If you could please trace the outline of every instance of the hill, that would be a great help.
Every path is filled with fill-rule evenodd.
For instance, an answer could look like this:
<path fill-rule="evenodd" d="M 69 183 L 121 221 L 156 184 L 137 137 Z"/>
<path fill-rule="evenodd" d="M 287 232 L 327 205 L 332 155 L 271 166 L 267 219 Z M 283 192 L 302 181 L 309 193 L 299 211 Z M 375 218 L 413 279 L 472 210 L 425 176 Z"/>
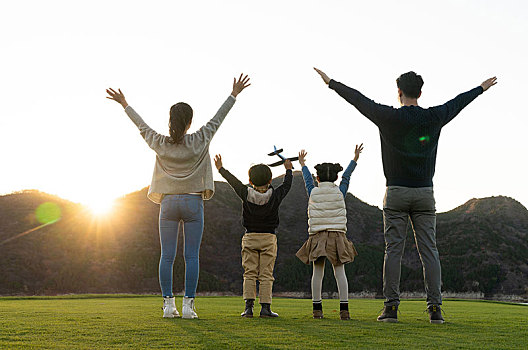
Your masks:
<path fill-rule="evenodd" d="M 56 202 L 62 210 L 62 220 L 0 245 L 0 294 L 34 294 L 124 292 L 158 292 L 157 270 L 159 257 L 159 237 L 157 231 L 159 207 L 146 198 L 146 189 L 125 196 L 118 200 L 112 215 L 105 218 L 95 218 L 81 206 L 41 192 L 29 191 L 0 197 L 0 242 L 40 225 L 33 213 L 42 202 Z M 482 292 L 489 296 L 496 294 L 526 295 L 528 290 L 528 210 L 513 199 L 502 196 L 471 200 L 459 207 L 438 215 L 437 237 L 443 271 L 443 290 L 457 292 Z M 198 291 L 223 291 L 241 293 L 240 239 L 244 231 L 240 223 L 241 203 L 227 183 L 217 181 L 215 197 L 205 203 L 205 228 L 200 256 L 201 266 Z M 346 198 L 349 235 L 360 253 L 355 262 L 346 266 L 350 292 L 370 291 L 381 295 L 383 255 L 382 211 L 349 194 Z M 301 263 L 294 255 L 307 237 L 307 197 L 301 174 L 296 172 L 291 190 L 281 207 L 278 240 L 279 250 L 275 273 L 276 279 L 274 291 L 310 291 L 311 267 Z M 410 229 L 402 264 L 402 291 L 423 291 L 422 269 Z M 175 290 L 182 290 L 184 265 L 180 243 L 175 268 Z M 330 292 L 337 290 L 333 278 L 325 278 L 323 289 Z M 331 268 L 327 266 L 327 275 L 332 276 Z M 276 178 L 273 183 L 281 182 L 283 178 Z"/>

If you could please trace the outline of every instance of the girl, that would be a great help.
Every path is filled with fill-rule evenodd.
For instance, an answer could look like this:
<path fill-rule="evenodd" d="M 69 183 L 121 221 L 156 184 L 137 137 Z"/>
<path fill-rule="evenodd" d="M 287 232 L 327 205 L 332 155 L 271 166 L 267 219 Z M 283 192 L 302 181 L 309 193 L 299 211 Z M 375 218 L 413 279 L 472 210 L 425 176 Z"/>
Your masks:
<path fill-rule="evenodd" d="M 306 264 L 313 262 L 312 290 L 313 308 L 313 318 L 319 319 L 323 318 L 321 292 L 326 257 L 331 262 L 336 280 L 340 299 L 340 320 L 349 320 L 348 301 L 348 284 L 345 272 L 344 264 L 353 261 L 357 253 L 353 244 L 346 238 L 346 213 L 345 198 L 349 185 L 350 177 L 356 166 L 359 156 L 363 149 L 363 144 L 355 147 L 355 156 L 343 174 L 340 186 L 334 184 L 338 177 L 338 173 L 344 169 L 339 164 L 325 163 L 316 165 L 318 188 L 314 186 L 312 174 L 305 165 L 305 158 L 307 154 L 303 149 L 299 154 L 299 161 L 302 167 L 302 172 L 309 198 L 308 209 L 309 238 L 298 251 L 295 255 Z"/>
<path fill-rule="evenodd" d="M 248 76 L 240 75 L 238 80 L 234 79 L 232 92 L 213 118 L 195 133 L 187 134 L 192 122 L 193 112 L 188 104 L 181 102 L 174 105 L 170 108 L 169 137 L 159 134 L 150 128 L 136 112 L 128 104 L 121 90 L 107 89 L 108 98 L 120 103 L 129 117 L 139 129 L 148 146 L 156 152 L 156 162 L 148 196 L 153 202 L 160 204 L 159 230 L 161 247 L 161 254 L 159 266 L 159 280 L 164 300 L 163 309 L 163 317 L 173 318 L 179 316 L 172 290 L 173 265 L 176 253 L 178 231 L 181 223 L 184 237 L 185 281 L 185 293 L 182 309 L 182 317 L 187 319 L 198 318 L 194 306 L 194 300 L 199 274 L 199 253 L 204 224 L 203 201 L 211 198 L 214 193 L 214 186 L 209 149 L 210 142 L 234 103 L 238 94 L 250 85 Z"/>

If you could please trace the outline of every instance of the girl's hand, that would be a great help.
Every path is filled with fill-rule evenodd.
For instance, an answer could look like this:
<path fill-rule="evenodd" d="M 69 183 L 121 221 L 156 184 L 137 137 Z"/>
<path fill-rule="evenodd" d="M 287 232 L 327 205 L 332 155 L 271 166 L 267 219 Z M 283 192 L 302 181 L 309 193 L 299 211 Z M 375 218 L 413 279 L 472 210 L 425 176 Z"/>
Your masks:
<path fill-rule="evenodd" d="M 298 157 L 299 155 L 299 162 L 302 167 L 306 166 L 305 165 L 305 158 L 307 154 L 307 153 L 304 149 L 300 151 Z"/>
<path fill-rule="evenodd" d="M 356 163 L 359 158 L 360 154 L 363 150 L 363 142 L 362 144 L 358 146 L 357 144 L 355 147 L 355 154 L 354 161 L 356 161 Z"/>
<path fill-rule="evenodd" d="M 219 154 L 217 155 L 216 155 L 214 159 L 215 165 L 217 169 L 218 170 L 219 170 L 223 167 L 221 155 Z"/>
<path fill-rule="evenodd" d="M 235 97 L 242 91 L 246 88 L 252 84 L 248 84 L 248 83 L 250 79 L 246 74 L 243 78 L 243 73 L 239 76 L 238 82 L 235 77 L 233 83 L 233 89 L 231 95 Z"/>
<path fill-rule="evenodd" d="M 112 100 L 113 100 L 119 103 L 125 108 L 129 105 L 128 104 L 123 93 L 122 93 L 120 89 L 118 89 L 118 92 L 117 92 L 111 88 L 107 89 L 106 90 L 106 91 L 110 96 L 105 97 Z"/>

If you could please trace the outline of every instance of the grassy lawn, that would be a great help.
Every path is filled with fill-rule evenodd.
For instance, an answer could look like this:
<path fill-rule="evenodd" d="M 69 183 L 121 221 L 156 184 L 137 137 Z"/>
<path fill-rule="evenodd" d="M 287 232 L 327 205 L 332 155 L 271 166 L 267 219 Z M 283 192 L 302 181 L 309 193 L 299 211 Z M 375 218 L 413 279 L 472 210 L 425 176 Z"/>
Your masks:
<path fill-rule="evenodd" d="M 433 325 L 428 322 L 424 301 L 404 300 L 400 306 L 399 324 L 378 323 L 375 318 L 382 307 L 382 300 L 356 299 L 350 301 L 351 321 L 339 321 L 338 300 L 323 300 L 325 319 L 316 321 L 311 318 L 311 300 L 275 298 L 272 309 L 280 314 L 279 319 L 245 319 L 238 316 L 243 310 L 243 300 L 239 297 L 198 297 L 196 303 L 199 320 L 163 319 L 161 310 L 162 298 L 153 296 L 112 296 L 98 295 L 89 296 L 34 298 L 0 297 L 0 349 L 22 348 L 27 349 L 140 349 L 169 348 L 254 349 L 330 349 L 345 348 L 408 349 L 413 348 L 526 349 L 528 342 L 528 307 L 503 303 L 446 300 L 444 304 L 446 323 L 442 325 Z M 178 308 L 181 312 L 181 296 L 177 300 Z"/>

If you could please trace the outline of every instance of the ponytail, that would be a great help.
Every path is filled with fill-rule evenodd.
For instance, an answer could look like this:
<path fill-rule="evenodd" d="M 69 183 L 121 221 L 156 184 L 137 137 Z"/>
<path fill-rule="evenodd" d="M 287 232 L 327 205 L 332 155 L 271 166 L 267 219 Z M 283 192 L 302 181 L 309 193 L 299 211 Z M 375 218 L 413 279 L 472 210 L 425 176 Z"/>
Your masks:
<path fill-rule="evenodd" d="M 170 139 L 169 142 L 175 144 L 181 144 L 186 131 L 187 127 L 192 120 L 193 115 L 193 111 L 191 107 L 187 104 L 183 102 L 179 102 L 171 107 L 170 111 L 169 128 Z"/>

